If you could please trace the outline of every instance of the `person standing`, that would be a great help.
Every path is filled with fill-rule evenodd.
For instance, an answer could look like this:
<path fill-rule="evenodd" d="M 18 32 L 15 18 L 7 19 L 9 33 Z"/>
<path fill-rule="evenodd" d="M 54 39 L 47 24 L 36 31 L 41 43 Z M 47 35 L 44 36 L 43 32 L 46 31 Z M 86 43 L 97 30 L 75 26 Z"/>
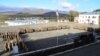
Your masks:
<path fill-rule="evenodd" d="M 19 51 L 17 43 L 14 43 L 13 47 L 12 48 L 12 54 L 15 56 L 16 56 L 17 53 L 18 55 Z"/>

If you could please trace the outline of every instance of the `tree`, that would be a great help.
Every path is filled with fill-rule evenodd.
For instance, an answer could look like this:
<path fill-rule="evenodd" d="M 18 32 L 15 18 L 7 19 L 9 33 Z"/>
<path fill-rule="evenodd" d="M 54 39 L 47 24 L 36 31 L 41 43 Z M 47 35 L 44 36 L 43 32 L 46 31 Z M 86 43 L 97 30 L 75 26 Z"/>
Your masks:
<path fill-rule="evenodd" d="M 79 12 L 77 11 L 71 11 L 67 12 L 69 13 L 69 18 L 68 16 L 69 20 L 70 21 L 74 21 L 74 17 L 78 16 L 79 14 Z"/>
<path fill-rule="evenodd" d="M 0 15 L 0 23 L 2 20 L 2 22 L 6 20 L 7 20 L 8 16 L 4 15 Z"/>

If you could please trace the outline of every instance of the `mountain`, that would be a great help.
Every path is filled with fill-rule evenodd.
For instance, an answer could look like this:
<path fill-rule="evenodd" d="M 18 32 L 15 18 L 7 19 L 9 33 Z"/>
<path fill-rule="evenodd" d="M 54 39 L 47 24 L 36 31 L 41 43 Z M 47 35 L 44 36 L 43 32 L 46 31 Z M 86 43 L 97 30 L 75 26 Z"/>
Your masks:
<path fill-rule="evenodd" d="M 27 8 L 23 7 L 25 8 L 19 7 L 12 7 L 0 6 L 0 15 L 12 15 L 25 14 L 32 15 L 36 15 L 49 16 L 56 16 L 56 11 L 48 9 L 34 8 Z M 61 16 L 65 16 L 69 14 L 68 13 L 64 11 L 59 11 L 59 13 Z"/>
<path fill-rule="evenodd" d="M 12 14 L 10 13 L 14 14 L 18 13 L 22 13 L 35 14 L 43 14 L 43 13 L 51 11 L 52 10 L 47 9 L 43 9 L 35 8 L 26 8 L 16 7 L 12 7 L 0 6 L 0 14 L 10 14 L 8 13 Z"/>
<path fill-rule="evenodd" d="M 46 17 L 56 17 L 56 12 L 54 11 L 49 11 L 51 12 L 44 13 L 43 16 Z M 64 13 L 63 14 L 60 10 L 59 15 L 61 17 L 68 16 L 68 14 Z"/>
<path fill-rule="evenodd" d="M 97 9 L 92 12 L 100 12 L 100 9 Z"/>

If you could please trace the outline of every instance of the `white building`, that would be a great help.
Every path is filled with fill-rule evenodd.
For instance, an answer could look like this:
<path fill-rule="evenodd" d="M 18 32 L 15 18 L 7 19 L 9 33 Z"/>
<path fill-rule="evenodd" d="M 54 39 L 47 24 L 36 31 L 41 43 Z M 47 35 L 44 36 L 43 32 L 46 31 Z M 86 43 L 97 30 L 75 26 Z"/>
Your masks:
<path fill-rule="evenodd" d="M 74 21 L 78 23 L 83 23 L 92 24 L 99 25 L 100 21 L 100 13 L 85 13 L 83 14 L 79 14 L 79 16 L 74 18 L 76 19 Z"/>
<path fill-rule="evenodd" d="M 35 24 L 44 23 L 48 23 L 50 21 L 46 20 L 43 20 L 35 19 L 32 19 L 28 20 L 16 20 L 10 21 L 6 21 L 4 22 L 8 24 L 8 26 L 13 26 L 24 25 Z"/>

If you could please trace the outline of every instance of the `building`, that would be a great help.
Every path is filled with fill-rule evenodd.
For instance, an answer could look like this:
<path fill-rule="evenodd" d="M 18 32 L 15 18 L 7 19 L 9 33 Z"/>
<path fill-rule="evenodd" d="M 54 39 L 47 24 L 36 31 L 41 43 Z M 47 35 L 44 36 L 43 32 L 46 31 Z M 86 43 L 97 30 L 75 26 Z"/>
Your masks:
<path fill-rule="evenodd" d="M 8 26 L 12 26 L 25 25 L 35 24 L 44 23 L 48 23 L 50 21 L 46 20 L 33 19 L 27 20 L 29 19 L 25 20 L 13 20 L 5 21 L 5 22 Z"/>
<path fill-rule="evenodd" d="M 82 13 L 84 14 L 79 14 L 79 16 L 74 18 L 76 19 L 74 21 L 78 23 L 82 23 L 91 24 L 99 25 L 100 23 L 100 13 Z"/>

